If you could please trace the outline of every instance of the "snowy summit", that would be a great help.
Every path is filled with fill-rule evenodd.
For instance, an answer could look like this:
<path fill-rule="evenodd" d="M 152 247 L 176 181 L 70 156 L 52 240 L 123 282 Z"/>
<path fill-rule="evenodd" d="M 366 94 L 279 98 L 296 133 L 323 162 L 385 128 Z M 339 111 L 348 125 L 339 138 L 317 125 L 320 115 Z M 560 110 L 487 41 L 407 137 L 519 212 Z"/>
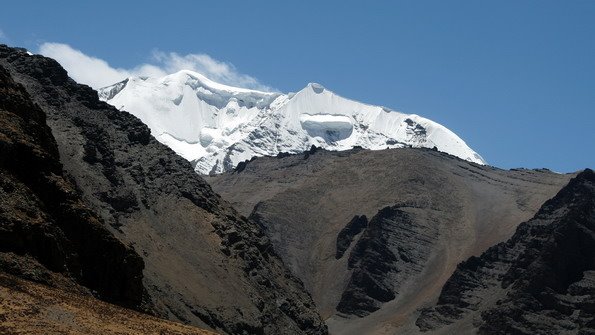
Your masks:
<path fill-rule="evenodd" d="M 314 145 L 330 150 L 346 150 L 358 146 L 374 150 L 407 147 L 435 147 L 439 150 L 479 164 L 485 164 L 481 156 L 468 147 L 463 140 L 442 125 L 419 116 L 400 113 L 383 107 L 368 105 L 341 97 L 318 84 L 311 83 L 299 92 L 286 94 L 259 91 L 228 86 L 217 83 L 196 72 L 184 70 L 161 78 L 134 77 L 99 90 L 100 98 L 121 110 L 129 111 L 148 125 L 156 139 L 172 148 L 177 153 L 193 163 L 197 172 L 202 174 L 217 173 L 232 170 L 238 163 L 256 156 L 273 156 L 283 152 L 294 153 L 304 152 Z"/>

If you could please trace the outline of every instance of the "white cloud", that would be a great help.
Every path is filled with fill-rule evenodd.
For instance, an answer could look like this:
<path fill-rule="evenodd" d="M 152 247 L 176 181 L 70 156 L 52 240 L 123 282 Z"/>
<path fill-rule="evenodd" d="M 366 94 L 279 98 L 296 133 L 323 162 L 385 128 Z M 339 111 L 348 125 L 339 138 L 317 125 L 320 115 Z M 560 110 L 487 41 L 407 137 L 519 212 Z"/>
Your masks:
<path fill-rule="evenodd" d="M 167 53 L 160 51 L 153 52 L 152 63 L 141 64 L 130 69 L 112 67 L 104 60 L 87 55 L 66 44 L 58 43 L 43 43 L 40 47 L 38 52 L 42 55 L 56 59 L 68 72 L 71 77 L 78 82 L 86 84 L 96 89 L 110 85 L 132 76 L 139 76 L 158 77 L 184 70 L 192 70 L 200 73 L 212 80 L 220 83 L 235 86 L 269 91 L 274 90 L 262 84 L 255 78 L 238 72 L 232 64 L 216 60 L 205 54 L 194 54 L 182 55 L 172 52 Z"/>
<path fill-rule="evenodd" d="M 133 75 L 130 71 L 119 68 L 113 68 L 106 62 L 100 59 L 83 54 L 81 51 L 73 49 L 69 45 L 57 43 L 43 43 L 39 49 L 39 53 L 45 56 L 55 59 L 67 70 L 70 76 L 78 82 L 86 84 L 94 88 L 98 88 L 113 84 L 126 78 Z"/>
<path fill-rule="evenodd" d="M 8 40 L 7 35 L 2 31 L 4 30 L 0 29 L 0 41 L 4 41 Z"/>
<path fill-rule="evenodd" d="M 232 64 L 218 61 L 205 54 L 189 54 L 183 56 L 173 52 L 167 53 L 156 51 L 153 54 L 153 58 L 166 72 L 171 73 L 184 69 L 191 70 L 201 73 L 210 79 L 220 83 L 242 87 L 259 89 L 264 90 L 271 90 L 271 88 L 260 84 L 256 78 L 247 75 L 239 73 Z"/>

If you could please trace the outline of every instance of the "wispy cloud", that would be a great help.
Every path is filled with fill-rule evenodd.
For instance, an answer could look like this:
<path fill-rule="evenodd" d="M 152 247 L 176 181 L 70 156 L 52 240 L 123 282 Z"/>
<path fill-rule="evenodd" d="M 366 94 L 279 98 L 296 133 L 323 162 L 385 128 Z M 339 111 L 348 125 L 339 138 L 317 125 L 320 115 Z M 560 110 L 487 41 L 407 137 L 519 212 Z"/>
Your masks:
<path fill-rule="evenodd" d="M 271 88 L 262 84 L 255 78 L 248 75 L 239 73 L 233 64 L 216 60 L 206 54 L 196 54 L 180 55 L 173 52 L 167 53 L 156 50 L 153 54 L 153 59 L 159 66 L 162 69 L 169 73 L 176 72 L 183 69 L 196 71 L 206 76 L 210 79 L 220 83 L 242 87 L 264 90 L 272 90 Z"/>
<path fill-rule="evenodd" d="M 0 31 L 0 42 L 4 42 L 8 40 L 8 37 L 7 36 L 1 28 Z"/>
<path fill-rule="evenodd" d="M 201 73 L 210 79 L 223 84 L 268 91 L 274 90 L 269 87 L 260 83 L 256 78 L 240 73 L 232 64 L 216 60 L 206 54 L 192 54 L 182 55 L 172 52 L 154 51 L 151 57 L 151 62 L 142 64 L 129 69 L 112 67 L 105 61 L 96 57 L 90 56 L 66 44 L 58 43 L 43 43 L 40 47 L 38 52 L 42 55 L 56 59 L 68 72 L 70 76 L 78 82 L 86 84 L 94 88 L 99 88 L 107 86 L 132 76 L 139 76 L 158 77 L 184 70 L 191 70 Z"/>

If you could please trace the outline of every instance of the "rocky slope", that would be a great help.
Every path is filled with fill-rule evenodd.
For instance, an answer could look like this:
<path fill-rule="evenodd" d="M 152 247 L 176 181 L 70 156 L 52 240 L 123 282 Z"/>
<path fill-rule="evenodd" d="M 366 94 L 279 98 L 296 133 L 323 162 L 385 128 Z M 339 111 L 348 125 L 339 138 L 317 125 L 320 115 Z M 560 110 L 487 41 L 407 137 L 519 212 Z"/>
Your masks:
<path fill-rule="evenodd" d="M 102 302 L 96 298 L 141 310 L 147 309 L 142 281 L 144 263 L 141 257 L 114 237 L 104 226 L 97 214 L 87 207 L 71 181 L 63 175 L 56 144 L 42 110 L 31 101 L 30 97 L 22 86 L 14 82 L 8 72 L 0 65 L 0 334 L 137 334 L 141 333 L 212 334 L 201 330 L 162 320 L 124 308 Z"/>
<path fill-rule="evenodd" d="M 383 334 L 419 332 L 415 322 L 418 309 L 436 300 L 442 287 L 460 262 L 510 237 L 519 223 L 533 216 L 541 204 L 559 191 L 571 177 L 542 170 L 503 170 L 471 163 L 443 153 L 427 149 L 397 149 L 373 151 L 357 149 L 340 153 L 314 149 L 300 155 L 281 155 L 276 158 L 258 158 L 240 165 L 236 171 L 206 178 L 215 190 L 234 205 L 243 214 L 259 222 L 265 229 L 275 248 L 296 275 L 303 280 L 328 324 L 332 334 Z"/>
<path fill-rule="evenodd" d="M 143 261 L 139 255 L 113 236 L 106 228 L 100 217 L 87 207 L 72 183 L 63 175 L 56 142 L 46 124 L 45 114 L 32 100 L 23 87 L 15 82 L 4 68 L 0 65 L 0 271 L 12 273 L 25 278 L 56 286 L 64 286 L 76 291 L 89 293 L 93 291 L 102 299 L 130 307 L 143 308 Z"/>
<path fill-rule="evenodd" d="M 195 72 L 184 70 L 161 78 L 129 78 L 117 84 L 99 90 L 100 98 L 122 110 L 129 111 L 147 124 L 155 137 L 192 163 L 198 173 L 207 174 L 233 170 L 238 163 L 256 156 L 274 156 L 282 152 L 302 153 L 314 145 L 330 150 L 346 150 L 357 146 L 374 150 L 390 148 L 415 147 L 436 148 L 470 161 L 484 164 L 483 159 L 455 134 L 440 124 L 419 116 L 401 113 L 384 107 L 370 105 L 347 99 L 315 83 L 309 84 L 298 92 L 286 94 L 256 91 L 219 84 Z"/>
<path fill-rule="evenodd" d="M 71 80 L 57 62 L 40 56 L 32 56 L 21 50 L 0 46 L 0 65 L 7 69 L 14 80 L 22 85 L 43 113 L 55 139 L 54 153 L 58 152 L 63 173 L 76 189 L 85 205 L 97 214 L 97 221 L 122 244 L 131 246 L 141 257 L 144 264 L 142 283 L 145 293 L 147 310 L 159 316 L 232 334 L 250 333 L 263 334 L 293 333 L 298 334 L 325 334 L 326 329 L 302 283 L 291 274 L 273 251 L 271 244 L 258 225 L 241 216 L 216 194 L 193 170 L 191 165 L 152 137 L 148 128 L 135 117 L 98 100 L 96 92 Z M 107 271 L 113 275 L 121 275 L 138 268 L 129 264 L 125 271 Z M 18 165 L 30 169 L 44 169 L 34 160 L 30 165 Z"/>
<path fill-rule="evenodd" d="M 468 329 L 478 328 L 480 333 L 487 334 L 595 334 L 595 173 L 591 170 L 585 170 L 576 177 L 553 198 L 547 201 L 532 219 L 520 225 L 513 236 L 507 241 L 490 248 L 479 257 L 473 257 L 460 264 L 443 288 L 435 307 L 424 310 L 416 324 L 423 330 Z"/>

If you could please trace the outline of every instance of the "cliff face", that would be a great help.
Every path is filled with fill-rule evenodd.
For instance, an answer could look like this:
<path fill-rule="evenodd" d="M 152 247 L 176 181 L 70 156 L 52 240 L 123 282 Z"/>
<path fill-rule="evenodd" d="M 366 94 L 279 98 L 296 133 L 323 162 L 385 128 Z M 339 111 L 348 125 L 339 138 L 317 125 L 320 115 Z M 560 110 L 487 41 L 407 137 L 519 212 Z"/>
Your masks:
<path fill-rule="evenodd" d="M 473 257 L 460 264 L 443 288 L 436 306 L 424 310 L 416 324 L 423 330 L 438 330 L 443 327 L 456 327 L 458 322 L 469 328 L 478 327 L 481 334 L 557 334 L 565 332 L 583 334 L 595 334 L 595 173 L 591 170 L 585 170 L 576 177 L 553 198 L 544 204 L 534 218 L 520 225 L 513 236 L 507 241 L 490 248 L 479 257 Z"/>
<path fill-rule="evenodd" d="M 93 291 L 102 299 L 131 307 L 141 308 L 143 296 L 142 275 L 144 264 L 139 255 L 114 237 L 105 227 L 98 215 L 85 205 L 74 185 L 63 175 L 57 145 L 46 122 L 45 114 L 32 100 L 23 87 L 15 82 L 4 68 L 0 67 L 0 270 L 52 285 L 65 285 L 79 291 L 86 291 L 81 285 Z"/>
<path fill-rule="evenodd" d="M 195 174 L 190 164 L 154 139 L 146 126 L 133 116 L 98 100 L 96 92 L 86 86 L 76 84 L 55 61 L 39 56 L 30 56 L 21 51 L 0 45 L 0 65 L 6 68 L 15 81 L 22 85 L 45 116 L 55 140 L 54 151 L 59 153 L 63 172 L 80 193 L 85 205 L 98 214 L 98 221 L 122 244 L 132 246 L 145 263 L 142 284 L 147 293 L 146 308 L 156 315 L 233 334 L 249 333 L 264 334 L 288 333 L 303 334 L 324 334 L 326 329 L 303 285 L 286 268 L 274 252 L 268 239 L 257 224 L 241 216 L 215 194 L 204 180 Z"/>

